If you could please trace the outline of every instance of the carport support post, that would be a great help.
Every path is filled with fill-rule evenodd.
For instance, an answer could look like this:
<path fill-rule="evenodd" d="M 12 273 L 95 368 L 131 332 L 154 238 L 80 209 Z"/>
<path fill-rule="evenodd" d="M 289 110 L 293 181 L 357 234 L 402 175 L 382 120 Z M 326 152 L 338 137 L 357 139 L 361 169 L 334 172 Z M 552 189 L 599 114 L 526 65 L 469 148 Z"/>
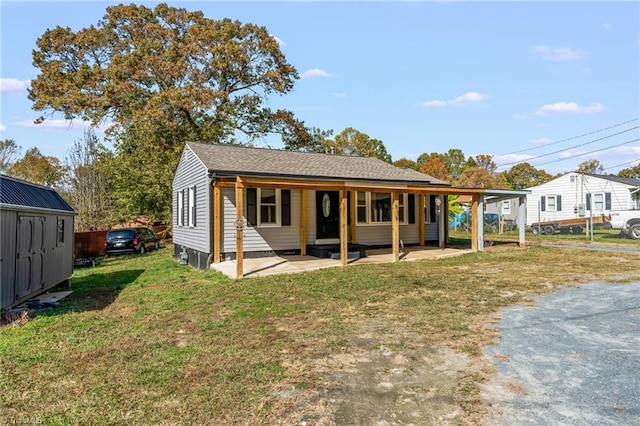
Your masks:
<path fill-rule="evenodd" d="M 396 191 L 392 191 L 392 242 L 393 258 L 395 263 L 400 260 L 399 245 L 400 236 L 399 229 L 399 193 Z"/>
<path fill-rule="evenodd" d="M 235 184 L 236 206 L 236 278 L 242 278 L 244 274 L 243 271 L 243 215 L 244 217 L 243 208 L 243 185 L 241 179 L 238 177 Z"/>
<path fill-rule="evenodd" d="M 478 206 L 478 195 L 472 195 L 471 216 L 472 221 L 471 222 L 471 247 L 472 251 L 478 251 L 478 222 L 477 218 L 478 218 L 477 214 Z"/>
<path fill-rule="evenodd" d="M 439 228 L 439 246 L 441 249 L 445 249 L 446 232 L 446 228 L 448 224 L 447 221 L 447 211 L 446 196 L 441 195 L 437 197 L 439 197 L 440 201 L 440 205 Z"/>
<path fill-rule="evenodd" d="M 524 249 L 525 246 L 525 231 L 526 203 L 526 196 L 520 196 L 519 199 L 518 222 L 519 240 L 519 246 Z"/>
<path fill-rule="evenodd" d="M 477 209 L 474 213 L 474 217 L 476 221 L 477 225 L 477 251 L 484 251 L 484 233 L 483 229 L 484 219 L 484 196 L 479 194 L 477 204 Z"/>
<path fill-rule="evenodd" d="M 340 235 L 340 250 L 341 266 L 346 268 L 348 259 L 348 226 L 347 221 L 348 205 L 347 190 L 339 190 L 340 202 L 340 219 L 339 223 Z"/>

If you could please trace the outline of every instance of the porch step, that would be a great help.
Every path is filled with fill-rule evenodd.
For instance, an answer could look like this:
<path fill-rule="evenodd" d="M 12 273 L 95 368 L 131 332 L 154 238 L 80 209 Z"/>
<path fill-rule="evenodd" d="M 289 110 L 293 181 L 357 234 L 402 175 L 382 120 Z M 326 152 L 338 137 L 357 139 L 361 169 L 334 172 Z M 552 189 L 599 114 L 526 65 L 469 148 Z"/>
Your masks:
<path fill-rule="evenodd" d="M 314 244 L 307 246 L 307 254 L 314 257 L 325 258 L 340 259 L 340 244 Z M 367 253 L 366 252 L 367 246 L 360 244 L 348 244 L 348 252 L 347 259 L 353 259 L 367 257 Z"/>

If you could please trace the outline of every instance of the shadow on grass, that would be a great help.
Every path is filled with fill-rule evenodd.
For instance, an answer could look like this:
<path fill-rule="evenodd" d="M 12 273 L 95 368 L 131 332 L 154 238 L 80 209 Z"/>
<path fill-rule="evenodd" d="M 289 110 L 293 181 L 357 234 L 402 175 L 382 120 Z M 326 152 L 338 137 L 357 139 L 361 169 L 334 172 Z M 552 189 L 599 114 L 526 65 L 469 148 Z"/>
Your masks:
<path fill-rule="evenodd" d="M 142 268 L 135 270 L 128 270 L 105 273 L 97 273 L 82 277 L 72 279 L 71 288 L 73 293 L 61 301 L 60 307 L 54 310 L 52 313 L 59 314 L 71 311 L 79 312 L 93 310 L 100 310 L 111 304 L 117 297 L 121 290 L 134 281 L 145 271 Z"/>

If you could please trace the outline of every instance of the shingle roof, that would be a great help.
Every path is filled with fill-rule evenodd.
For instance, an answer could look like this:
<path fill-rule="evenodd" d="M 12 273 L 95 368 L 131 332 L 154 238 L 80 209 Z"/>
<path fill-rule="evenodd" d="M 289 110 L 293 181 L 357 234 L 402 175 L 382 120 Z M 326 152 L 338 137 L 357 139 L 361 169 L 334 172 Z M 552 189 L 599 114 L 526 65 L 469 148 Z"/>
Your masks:
<path fill-rule="evenodd" d="M 640 187 L 640 179 L 631 178 L 627 178 L 614 175 L 592 174 L 585 173 L 585 175 L 591 176 L 620 183 L 631 186 L 636 187 Z"/>
<path fill-rule="evenodd" d="M 269 176 L 326 179 L 335 179 L 398 182 L 427 185 L 451 186 L 448 183 L 425 174 L 409 169 L 397 167 L 376 158 L 340 155 L 247 147 L 233 145 L 190 143 L 188 145 L 210 171 L 220 175 L 238 175 Z"/>
<path fill-rule="evenodd" d="M 3 175 L 0 175 L 0 204 L 40 208 L 63 211 L 74 212 L 73 208 L 54 190 L 46 187 L 34 184 Z"/>

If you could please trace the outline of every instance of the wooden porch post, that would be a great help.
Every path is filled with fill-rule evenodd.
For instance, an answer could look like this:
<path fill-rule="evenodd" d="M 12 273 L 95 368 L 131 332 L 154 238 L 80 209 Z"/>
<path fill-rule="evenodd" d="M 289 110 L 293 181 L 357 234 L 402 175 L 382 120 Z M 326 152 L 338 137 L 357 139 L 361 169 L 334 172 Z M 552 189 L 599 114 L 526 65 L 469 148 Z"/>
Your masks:
<path fill-rule="evenodd" d="M 307 189 L 301 189 L 301 197 L 300 232 L 300 253 L 302 256 L 306 256 L 307 234 Z"/>
<path fill-rule="evenodd" d="M 355 190 L 350 190 L 350 204 L 351 202 L 350 209 L 350 242 L 354 244 L 357 242 L 356 230 L 357 220 L 357 194 Z"/>
<path fill-rule="evenodd" d="M 221 259 L 221 241 L 222 237 L 221 204 L 221 190 L 219 186 L 214 184 L 213 191 L 213 211 L 214 213 L 212 235 L 214 247 L 213 254 L 213 263 L 219 263 Z"/>
<path fill-rule="evenodd" d="M 472 197 L 472 201 L 471 212 L 472 216 L 471 229 L 471 247 L 472 251 L 478 251 L 478 217 L 477 213 L 478 207 L 478 195 L 473 193 Z"/>
<path fill-rule="evenodd" d="M 241 180 L 238 176 L 235 186 L 236 216 L 236 278 L 242 278 L 244 274 L 243 271 L 243 222 L 244 224 L 243 215 L 244 217 L 243 208 L 243 185 Z"/>
<path fill-rule="evenodd" d="M 392 191 L 392 210 L 391 214 L 392 220 L 392 242 L 393 256 L 394 262 L 398 262 L 400 258 L 399 247 L 399 241 L 400 237 L 399 228 L 399 195 L 397 191 Z"/>
<path fill-rule="evenodd" d="M 420 247 L 425 245 L 425 194 L 417 194 L 418 200 L 418 221 L 419 243 Z"/>
<path fill-rule="evenodd" d="M 348 207 L 347 190 L 339 190 L 340 202 L 340 219 L 339 223 L 340 235 L 340 254 L 342 268 L 347 266 L 348 248 L 348 230 L 347 219 Z"/>

